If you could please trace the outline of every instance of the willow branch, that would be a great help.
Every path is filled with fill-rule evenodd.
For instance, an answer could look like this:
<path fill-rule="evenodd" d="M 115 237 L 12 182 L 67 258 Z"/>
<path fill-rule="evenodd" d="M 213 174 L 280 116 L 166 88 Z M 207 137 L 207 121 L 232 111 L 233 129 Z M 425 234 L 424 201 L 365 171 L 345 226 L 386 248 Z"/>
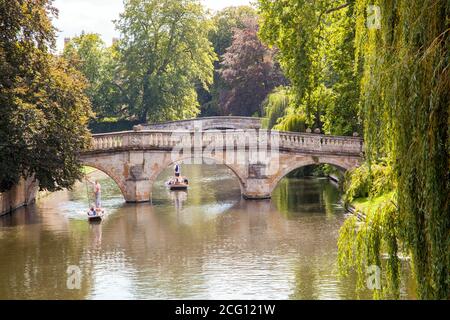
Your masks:
<path fill-rule="evenodd" d="M 350 4 L 351 3 L 346 3 L 344 4 L 343 4 L 337 7 L 329 9 L 325 11 L 325 14 L 327 14 L 340 10 L 349 6 Z"/>

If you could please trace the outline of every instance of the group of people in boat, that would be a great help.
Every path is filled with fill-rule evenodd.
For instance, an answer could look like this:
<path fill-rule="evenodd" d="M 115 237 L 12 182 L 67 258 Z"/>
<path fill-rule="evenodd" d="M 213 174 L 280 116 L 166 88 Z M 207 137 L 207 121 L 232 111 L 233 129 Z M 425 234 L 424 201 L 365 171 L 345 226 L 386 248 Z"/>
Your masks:
<path fill-rule="evenodd" d="M 176 164 L 174 167 L 174 178 L 173 178 L 167 183 L 170 185 L 179 185 L 183 184 L 184 185 L 188 185 L 188 179 L 184 177 L 181 176 L 181 169 L 179 164 Z"/>

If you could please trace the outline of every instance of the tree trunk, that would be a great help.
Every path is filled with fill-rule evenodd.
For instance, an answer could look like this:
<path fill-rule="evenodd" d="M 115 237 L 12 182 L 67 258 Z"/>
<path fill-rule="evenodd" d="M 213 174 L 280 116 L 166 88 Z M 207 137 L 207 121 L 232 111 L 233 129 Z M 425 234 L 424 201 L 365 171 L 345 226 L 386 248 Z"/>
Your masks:
<path fill-rule="evenodd" d="M 145 106 L 143 106 L 143 109 L 139 117 L 139 122 L 143 124 L 146 124 L 147 122 L 147 115 L 148 111 L 145 108 Z"/>
<path fill-rule="evenodd" d="M 148 111 L 150 110 L 152 101 L 151 92 L 152 89 L 149 82 L 150 80 L 151 71 L 149 69 L 144 76 L 143 81 L 143 91 L 142 108 L 139 120 L 143 123 L 147 122 Z"/>

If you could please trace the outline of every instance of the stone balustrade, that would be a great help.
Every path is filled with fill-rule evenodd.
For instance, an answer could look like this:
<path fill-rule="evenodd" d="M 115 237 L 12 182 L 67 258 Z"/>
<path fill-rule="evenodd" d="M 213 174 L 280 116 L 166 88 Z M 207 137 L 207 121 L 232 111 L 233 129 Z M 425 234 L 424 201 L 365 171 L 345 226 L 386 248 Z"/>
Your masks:
<path fill-rule="evenodd" d="M 186 131 L 182 132 L 178 132 L 158 130 L 145 130 L 141 131 L 131 131 L 93 135 L 92 145 L 89 151 L 99 151 L 133 149 L 171 149 L 177 147 L 185 148 L 190 147 L 202 149 L 213 146 L 218 147 L 242 149 L 255 148 L 266 148 L 271 149 L 278 148 L 282 151 L 289 152 L 330 153 L 360 155 L 363 151 L 363 140 L 358 137 L 348 137 L 314 134 L 284 132 L 260 130 L 206 131 L 200 132 Z"/>

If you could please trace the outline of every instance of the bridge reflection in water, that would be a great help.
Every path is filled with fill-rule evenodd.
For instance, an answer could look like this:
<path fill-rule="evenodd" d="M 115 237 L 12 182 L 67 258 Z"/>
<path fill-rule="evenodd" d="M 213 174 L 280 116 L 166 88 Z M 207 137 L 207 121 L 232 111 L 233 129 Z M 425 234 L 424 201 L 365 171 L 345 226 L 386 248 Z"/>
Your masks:
<path fill-rule="evenodd" d="M 84 185 L 78 185 L 73 192 L 58 192 L 38 201 L 35 206 L 20 210 L 17 214 L 0 218 L 0 298 L 124 298 L 243 299 L 339 299 L 356 298 L 354 278 L 340 279 L 336 271 L 336 241 L 339 229 L 344 219 L 343 211 L 337 202 L 339 193 L 327 180 L 313 179 L 283 179 L 269 201 L 241 201 L 239 182 L 225 166 L 211 166 L 189 165 L 182 168 L 193 180 L 188 194 L 178 196 L 167 191 L 163 184 L 171 172 L 167 169 L 155 181 L 152 204 L 126 204 L 114 181 L 99 177 L 104 188 L 104 203 L 110 215 L 102 224 L 89 225 L 80 211 L 86 204 Z M 68 290 L 66 286 L 68 265 L 80 266 L 83 275 L 80 290 Z M 411 289 L 407 283 L 403 289 L 403 297 L 411 297 Z M 362 297 L 371 298 L 370 292 L 363 292 Z"/>

